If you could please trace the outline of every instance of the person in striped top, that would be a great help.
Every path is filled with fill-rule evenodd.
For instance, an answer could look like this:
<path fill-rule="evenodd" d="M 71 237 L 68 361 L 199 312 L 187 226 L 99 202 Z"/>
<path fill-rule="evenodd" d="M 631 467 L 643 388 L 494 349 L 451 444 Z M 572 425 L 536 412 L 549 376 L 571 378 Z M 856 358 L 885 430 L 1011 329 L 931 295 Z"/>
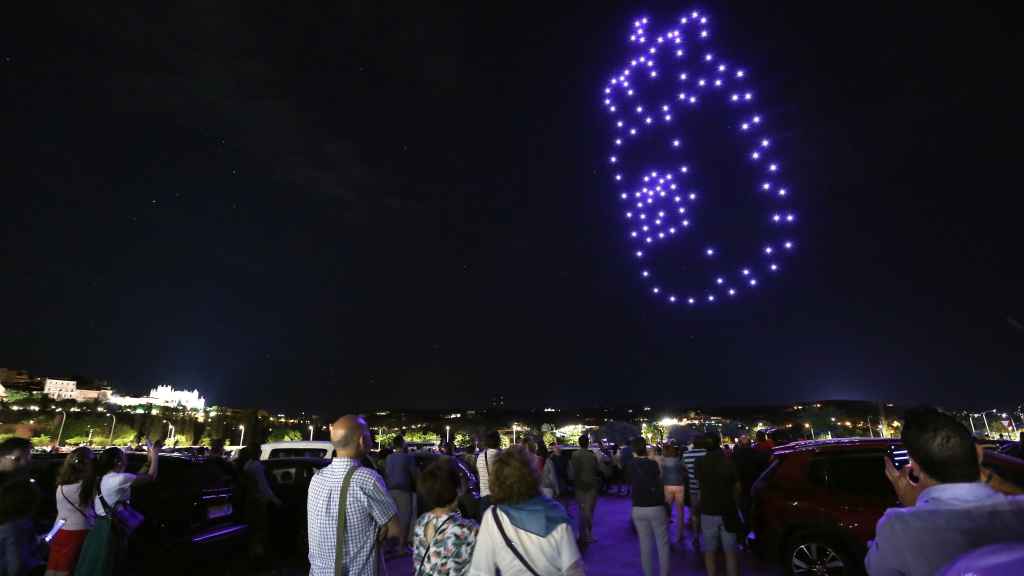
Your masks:
<path fill-rule="evenodd" d="M 500 452 L 501 441 L 500 434 L 495 430 L 488 432 L 484 439 L 484 448 L 477 457 L 476 464 L 481 499 L 480 504 L 481 513 L 484 512 L 491 502 L 490 477 L 490 470 L 493 462 Z"/>
<path fill-rule="evenodd" d="M 695 468 L 695 463 L 706 454 L 703 435 L 698 435 L 693 438 L 692 447 L 684 452 L 683 457 L 683 463 L 687 472 L 691 514 L 690 515 L 692 533 L 695 547 L 696 547 L 700 532 L 700 515 L 694 512 L 699 509 L 700 493 L 700 487 Z"/>

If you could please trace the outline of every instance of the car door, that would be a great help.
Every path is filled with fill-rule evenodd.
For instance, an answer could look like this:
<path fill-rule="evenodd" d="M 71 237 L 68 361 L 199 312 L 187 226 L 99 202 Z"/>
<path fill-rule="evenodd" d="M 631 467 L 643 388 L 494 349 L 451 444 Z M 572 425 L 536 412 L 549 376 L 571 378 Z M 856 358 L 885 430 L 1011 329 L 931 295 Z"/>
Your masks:
<path fill-rule="evenodd" d="M 856 540 L 865 544 L 874 537 L 874 533 L 877 522 L 887 508 L 900 506 L 895 493 L 885 474 L 884 452 L 865 451 L 860 453 L 839 454 L 828 458 L 827 475 L 827 483 L 834 496 L 834 510 L 836 522 L 843 528 L 853 534 Z"/>

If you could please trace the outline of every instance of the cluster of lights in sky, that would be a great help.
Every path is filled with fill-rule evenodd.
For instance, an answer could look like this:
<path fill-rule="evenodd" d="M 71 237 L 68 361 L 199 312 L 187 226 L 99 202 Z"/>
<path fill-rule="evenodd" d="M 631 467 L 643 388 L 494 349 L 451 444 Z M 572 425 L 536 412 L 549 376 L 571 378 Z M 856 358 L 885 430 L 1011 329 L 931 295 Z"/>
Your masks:
<path fill-rule="evenodd" d="M 796 248 L 790 234 L 798 216 L 787 207 L 791 199 L 789 187 L 781 180 L 782 166 L 775 154 L 766 116 L 755 109 L 756 94 L 749 84 L 749 74 L 745 69 L 721 58 L 711 48 L 708 14 L 697 11 L 686 13 L 660 34 L 650 31 L 648 17 L 637 19 L 630 30 L 628 42 L 629 57 L 624 67 L 615 72 L 603 90 L 602 101 L 612 123 L 612 146 L 608 161 L 641 275 L 652 295 L 671 304 L 695 305 L 733 298 L 757 288 L 761 279 L 781 272 L 781 259 Z M 722 256 L 714 243 L 701 242 L 695 230 L 699 227 L 699 195 L 694 186 L 695 171 L 683 157 L 680 116 L 697 111 L 703 99 L 723 98 L 734 115 L 729 127 L 741 141 L 743 151 L 757 176 L 749 191 L 762 199 L 771 236 L 762 243 L 759 254 L 743 255 L 751 260 L 737 269 L 728 268 L 712 275 L 705 284 L 682 291 L 660 284 L 650 261 L 651 253 L 689 234 L 683 254 L 710 260 L 713 265 Z M 643 154 L 634 154 L 628 161 L 623 152 L 631 146 L 662 146 L 680 161 L 675 165 L 652 168 Z M 729 255 L 733 261 L 741 255 Z"/>

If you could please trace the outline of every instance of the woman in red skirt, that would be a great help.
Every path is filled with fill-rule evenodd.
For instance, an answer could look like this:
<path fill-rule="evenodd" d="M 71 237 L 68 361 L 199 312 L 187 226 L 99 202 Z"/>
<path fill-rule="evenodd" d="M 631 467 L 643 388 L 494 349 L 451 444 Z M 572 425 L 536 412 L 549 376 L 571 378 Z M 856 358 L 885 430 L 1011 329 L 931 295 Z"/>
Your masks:
<path fill-rule="evenodd" d="M 66 522 L 51 541 L 46 576 L 65 576 L 73 572 L 82 545 L 94 522 L 93 501 L 96 486 L 94 453 L 88 447 L 79 447 L 72 451 L 64 462 L 57 480 L 56 502 L 58 515 L 57 519 Z"/>

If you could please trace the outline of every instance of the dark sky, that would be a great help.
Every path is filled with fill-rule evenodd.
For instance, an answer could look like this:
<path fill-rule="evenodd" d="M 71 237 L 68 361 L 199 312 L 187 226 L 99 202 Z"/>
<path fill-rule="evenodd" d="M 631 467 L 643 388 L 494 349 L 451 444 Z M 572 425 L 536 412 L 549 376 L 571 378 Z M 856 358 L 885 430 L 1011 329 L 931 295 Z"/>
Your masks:
<path fill-rule="evenodd" d="M 330 411 L 376 407 L 456 407 L 484 403 L 498 391 L 516 406 L 642 403 L 677 406 L 839 397 L 971 404 L 1020 403 L 1024 364 L 1021 215 L 1021 98 L 1013 83 L 1023 51 L 1015 15 L 967 5 L 730 2 L 710 4 L 718 47 L 756 72 L 761 100 L 786 130 L 786 160 L 802 189 L 800 251 L 781 280 L 738 302 L 695 312 L 672 310 L 648 298 L 623 240 L 621 215 L 604 166 L 609 132 L 599 94 L 612 69 L 622 66 L 628 25 L 640 13 L 665 20 L 689 6 L 683 4 L 363 2 L 269 8 L 250 2 L 178 2 L 107 10 L 85 3 L 34 3 L 8 12 L 0 25 L 0 77 L 3 81 L 0 366 L 110 378 L 119 390 L 137 393 L 159 383 L 201 388 L 216 404 Z"/>

